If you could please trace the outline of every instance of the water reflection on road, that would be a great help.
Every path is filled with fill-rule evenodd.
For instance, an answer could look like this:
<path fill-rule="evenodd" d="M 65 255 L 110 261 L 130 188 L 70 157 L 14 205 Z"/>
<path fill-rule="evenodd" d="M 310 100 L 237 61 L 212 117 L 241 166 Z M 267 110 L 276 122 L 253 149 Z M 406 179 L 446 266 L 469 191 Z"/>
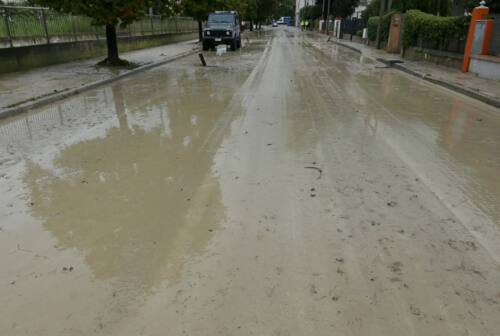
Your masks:
<path fill-rule="evenodd" d="M 203 254 L 209 241 L 226 217 L 218 176 L 214 168 L 214 158 L 221 143 L 228 134 L 227 124 L 242 112 L 238 102 L 231 104 L 234 95 L 250 73 L 262 49 L 255 48 L 232 62 L 244 62 L 237 73 L 230 71 L 231 61 L 224 67 L 203 69 L 197 66 L 193 57 L 136 76 L 19 117 L 2 121 L 0 125 L 0 159 L 5 172 L 2 176 L 1 230 L 11 235 L 2 235 L 2 279 L 26 284 L 19 290 L 42 303 L 56 294 L 61 302 L 51 305 L 42 313 L 39 306 L 27 313 L 32 322 L 16 322 L 20 315 L 3 313 L 2 320 L 12 326 L 22 325 L 29 331 L 41 319 L 59 320 L 68 309 L 81 323 L 87 318 L 104 314 L 103 308 L 111 311 L 99 324 L 127 314 L 137 302 L 160 286 L 175 283 L 185 263 Z M 61 272 L 76 275 L 105 283 L 79 287 L 77 299 L 69 286 L 63 286 L 55 293 L 54 280 L 49 284 L 47 276 Z M 36 279 L 27 279 L 21 261 L 26 250 L 43 256 Z M 14 292 L 2 291 L 5 305 L 16 311 L 20 308 Z M 93 300 L 105 300 L 94 312 L 78 318 Z M 46 285 L 48 292 L 39 291 L 32 281 Z M 19 232 L 26 232 L 18 239 L 8 239 Z M 67 263 L 59 264 L 63 254 Z M 55 324 L 47 330 L 59 330 Z M 73 298 L 79 303 L 75 306 L 71 304 Z"/>
<path fill-rule="evenodd" d="M 368 67 L 351 62 L 353 58 L 360 58 L 357 54 L 347 49 L 335 46 L 320 46 L 321 52 L 314 49 L 309 50 L 317 58 L 324 68 L 332 58 L 337 62 L 328 68 L 327 73 L 339 83 L 338 89 L 357 104 L 357 108 L 363 111 L 363 117 L 372 128 L 379 131 L 398 150 L 405 153 L 414 164 L 414 168 L 425 175 L 427 170 L 430 183 L 436 183 L 449 197 L 456 196 L 452 203 L 458 207 L 460 202 L 467 198 L 473 199 L 475 205 L 488 214 L 500 227 L 500 181 L 497 177 L 500 170 L 500 115 L 498 110 L 471 99 L 452 94 L 446 90 L 414 79 L 395 70 L 379 68 L 372 62 L 365 63 Z M 438 176 L 454 176 L 454 185 L 450 187 L 446 178 L 440 181 Z M 456 189 L 462 195 L 451 195 Z"/>

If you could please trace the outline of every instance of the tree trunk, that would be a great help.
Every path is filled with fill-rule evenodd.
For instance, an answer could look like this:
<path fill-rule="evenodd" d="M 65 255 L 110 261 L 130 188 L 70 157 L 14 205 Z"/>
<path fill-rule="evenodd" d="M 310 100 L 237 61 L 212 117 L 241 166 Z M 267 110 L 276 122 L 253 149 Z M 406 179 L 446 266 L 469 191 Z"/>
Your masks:
<path fill-rule="evenodd" d="M 331 2 L 332 1 L 328 0 L 327 9 L 327 19 L 326 30 L 326 34 L 329 35 L 329 28 L 330 14 Z"/>
<path fill-rule="evenodd" d="M 326 21 L 327 16 L 326 9 L 326 0 L 323 0 L 322 3 L 322 17 L 323 21 Z"/>
<path fill-rule="evenodd" d="M 465 11 L 465 0 L 454 0 L 453 3 L 452 15 L 455 16 L 463 16 Z"/>
<path fill-rule="evenodd" d="M 320 27 L 321 32 L 326 32 L 327 17 L 326 8 L 326 0 L 323 0 L 322 5 L 322 11 L 323 27 Z"/>
<path fill-rule="evenodd" d="M 380 0 L 379 16 L 379 20 L 377 25 L 376 42 L 376 48 L 379 49 L 380 49 L 381 45 L 381 36 L 382 24 L 382 20 L 384 15 L 385 9 L 385 0 Z"/>
<path fill-rule="evenodd" d="M 198 22 L 198 26 L 199 40 L 201 42 L 203 38 L 203 28 L 202 21 L 199 20 Z"/>
<path fill-rule="evenodd" d="M 120 65 L 121 63 L 119 57 L 117 41 L 116 27 L 113 25 L 106 25 L 106 33 L 107 51 L 108 55 L 106 60 L 108 64 L 113 65 Z"/>

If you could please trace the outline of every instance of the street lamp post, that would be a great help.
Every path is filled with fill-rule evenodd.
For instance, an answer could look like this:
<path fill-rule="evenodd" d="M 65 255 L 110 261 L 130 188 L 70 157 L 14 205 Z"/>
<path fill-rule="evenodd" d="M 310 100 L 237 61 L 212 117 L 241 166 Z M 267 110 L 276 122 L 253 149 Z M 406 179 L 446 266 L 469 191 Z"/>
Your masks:
<path fill-rule="evenodd" d="M 330 11 L 331 1 L 333 0 L 328 0 L 327 13 L 326 29 L 326 33 L 328 36 L 329 32 L 329 23 Z"/>
<path fill-rule="evenodd" d="M 379 17 L 378 23 L 377 25 L 376 44 L 376 48 L 379 49 L 380 49 L 381 40 L 381 36 L 382 21 L 384 13 L 385 7 L 385 1 L 387 0 L 380 0 Z"/>
<path fill-rule="evenodd" d="M 323 0 L 322 8 L 322 12 L 323 24 L 327 23 L 326 22 L 326 13 L 325 8 L 326 4 L 326 0 Z M 325 30 L 323 29 L 322 29 L 323 31 Z"/>

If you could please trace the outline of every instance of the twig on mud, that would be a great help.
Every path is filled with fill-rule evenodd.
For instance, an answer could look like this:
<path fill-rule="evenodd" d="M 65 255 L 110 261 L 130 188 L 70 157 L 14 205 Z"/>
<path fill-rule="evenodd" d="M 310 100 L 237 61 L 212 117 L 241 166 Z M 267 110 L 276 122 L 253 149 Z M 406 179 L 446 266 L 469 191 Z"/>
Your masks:
<path fill-rule="evenodd" d="M 38 258 L 49 259 L 47 256 L 41 255 L 37 253 L 34 251 L 22 248 L 19 243 L 18 245 L 17 243 L 17 251 L 21 251 L 22 252 L 34 254 L 34 256 Z"/>
<path fill-rule="evenodd" d="M 20 244 L 17 244 L 17 250 L 20 251 L 28 253 L 36 253 L 33 251 L 21 248 Z"/>
<path fill-rule="evenodd" d="M 317 180 L 321 179 L 323 171 L 323 170 L 317 167 L 309 166 L 307 167 L 303 167 L 306 169 L 311 169 L 315 170 L 319 172 L 319 176 L 318 176 Z"/>

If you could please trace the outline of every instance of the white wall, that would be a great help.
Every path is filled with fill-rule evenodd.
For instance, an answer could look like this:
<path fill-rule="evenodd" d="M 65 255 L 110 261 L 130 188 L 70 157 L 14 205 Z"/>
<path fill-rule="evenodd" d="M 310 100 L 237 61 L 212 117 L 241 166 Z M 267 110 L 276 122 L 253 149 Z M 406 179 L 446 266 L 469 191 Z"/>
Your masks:
<path fill-rule="evenodd" d="M 314 0 L 296 0 L 296 7 L 295 20 L 295 24 L 296 26 L 300 26 L 300 15 L 299 17 L 300 9 L 301 9 L 306 6 L 311 5 L 315 5 L 316 1 Z"/>
<path fill-rule="evenodd" d="M 472 58 L 470 61 L 469 72 L 477 74 L 479 77 L 496 80 L 500 80 L 500 58 L 496 58 L 496 61 L 492 61 L 477 59 Z"/>

